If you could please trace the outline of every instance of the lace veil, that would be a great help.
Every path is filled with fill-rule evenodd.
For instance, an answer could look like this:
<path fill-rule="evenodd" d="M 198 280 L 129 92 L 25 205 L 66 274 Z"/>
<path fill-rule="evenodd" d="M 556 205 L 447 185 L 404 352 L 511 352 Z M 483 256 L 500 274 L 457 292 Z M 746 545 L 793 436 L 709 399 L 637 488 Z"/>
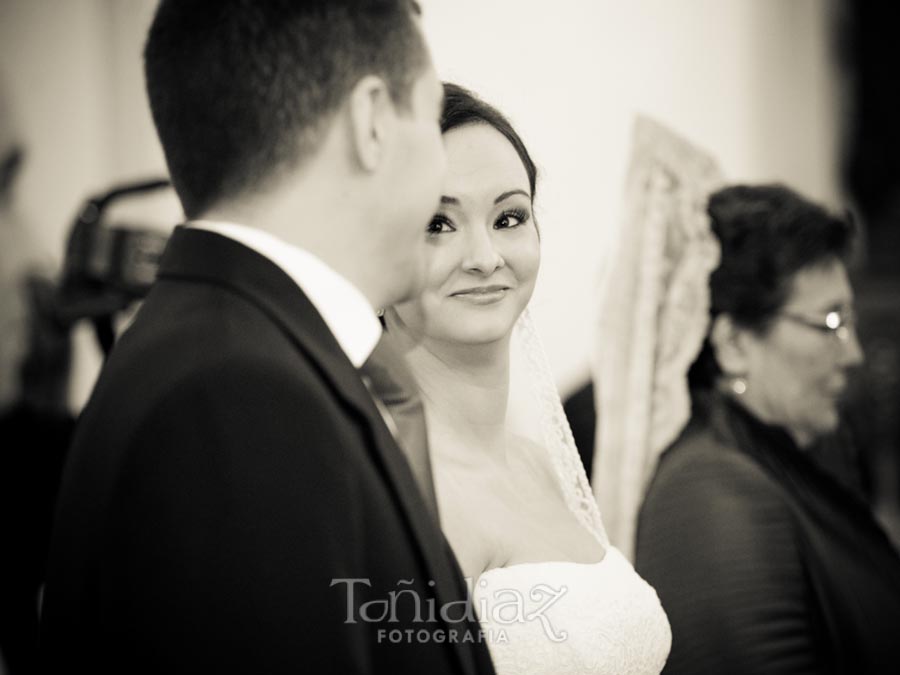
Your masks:
<path fill-rule="evenodd" d="M 534 442 L 548 451 L 568 507 L 576 517 L 598 540 L 605 549 L 609 544 L 600 513 L 579 455 L 560 398 L 546 354 L 529 311 L 525 309 L 515 326 L 511 341 L 510 364 L 510 391 L 507 412 L 507 423 L 513 432 Z"/>
<path fill-rule="evenodd" d="M 592 367 L 598 418 L 592 481 L 612 543 L 633 560 L 637 513 L 660 454 L 680 433 L 692 413 L 686 373 L 702 347 L 709 323 L 709 275 L 719 263 L 719 245 L 711 231 L 706 209 L 707 197 L 723 182 L 715 160 L 662 125 L 640 116 L 634 126 L 632 151 L 625 187 L 625 207 L 617 244 L 601 282 Z"/>

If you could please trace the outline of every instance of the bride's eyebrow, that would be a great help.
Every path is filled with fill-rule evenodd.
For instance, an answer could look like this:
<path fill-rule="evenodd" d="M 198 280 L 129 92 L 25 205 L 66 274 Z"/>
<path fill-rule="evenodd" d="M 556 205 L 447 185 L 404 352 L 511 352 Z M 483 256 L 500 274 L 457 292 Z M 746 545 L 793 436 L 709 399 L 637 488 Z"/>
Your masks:
<path fill-rule="evenodd" d="M 525 191 L 521 189 L 514 189 L 503 192 L 494 199 L 494 204 L 496 205 L 514 195 L 521 195 L 530 199 L 530 195 Z M 459 199 L 455 197 L 446 195 L 442 195 L 440 199 L 440 204 L 458 205 L 461 203 Z"/>
<path fill-rule="evenodd" d="M 514 195 L 522 195 L 530 199 L 530 195 L 523 190 L 519 189 L 514 189 L 502 193 L 494 199 L 494 203 L 495 205 Z"/>

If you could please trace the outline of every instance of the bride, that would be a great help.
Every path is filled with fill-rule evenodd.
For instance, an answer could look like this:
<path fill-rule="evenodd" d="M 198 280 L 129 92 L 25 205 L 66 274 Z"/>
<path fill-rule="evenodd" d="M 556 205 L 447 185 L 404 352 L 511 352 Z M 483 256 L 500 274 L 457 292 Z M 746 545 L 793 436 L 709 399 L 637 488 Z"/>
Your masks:
<path fill-rule="evenodd" d="M 537 171 L 523 143 L 504 116 L 463 88 L 448 84 L 441 123 L 449 163 L 439 210 L 428 227 L 427 281 L 422 296 L 385 312 L 386 325 L 404 351 L 423 395 L 441 524 L 473 589 L 473 602 L 499 674 L 658 673 L 665 663 L 671 639 L 668 623 L 654 591 L 608 542 L 545 359 L 527 312 L 540 262 L 540 234 L 533 211 Z"/>

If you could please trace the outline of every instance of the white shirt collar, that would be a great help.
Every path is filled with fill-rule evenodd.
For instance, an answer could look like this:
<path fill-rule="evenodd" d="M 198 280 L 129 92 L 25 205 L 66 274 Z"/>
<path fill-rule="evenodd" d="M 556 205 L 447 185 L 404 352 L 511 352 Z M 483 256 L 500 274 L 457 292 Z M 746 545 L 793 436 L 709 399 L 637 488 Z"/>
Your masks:
<path fill-rule="evenodd" d="M 361 291 L 350 282 L 308 251 L 289 244 L 270 234 L 259 229 L 233 223 L 202 220 L 194 220 L 187 223 L 189 227 L 211 231 L 236 241 L 264 256 L 288 274 L 314 305 L 337 340 L 341 348 L 355 367 L 359 369 L 369 357 L 381 336 L 382 328 L 372 307 Z"/>

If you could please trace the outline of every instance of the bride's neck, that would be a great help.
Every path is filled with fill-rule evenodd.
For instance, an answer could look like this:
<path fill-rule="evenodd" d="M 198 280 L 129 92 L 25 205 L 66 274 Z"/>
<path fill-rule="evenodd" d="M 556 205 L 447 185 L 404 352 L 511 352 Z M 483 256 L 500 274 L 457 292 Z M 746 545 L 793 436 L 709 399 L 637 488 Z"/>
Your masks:
<path fill-rule="evenodd" d="M 407 352 L 407 359 L 420 387 L 431 433 L 435 438 L 448 437 L 454 439 L 454 446 L 468 448 L 477 453 L 492 452 L 505 453 L 506 412 L 509 387 L 509 338 L 497 342 L 483 345 L 463 345 L 423 341 Z"/>

